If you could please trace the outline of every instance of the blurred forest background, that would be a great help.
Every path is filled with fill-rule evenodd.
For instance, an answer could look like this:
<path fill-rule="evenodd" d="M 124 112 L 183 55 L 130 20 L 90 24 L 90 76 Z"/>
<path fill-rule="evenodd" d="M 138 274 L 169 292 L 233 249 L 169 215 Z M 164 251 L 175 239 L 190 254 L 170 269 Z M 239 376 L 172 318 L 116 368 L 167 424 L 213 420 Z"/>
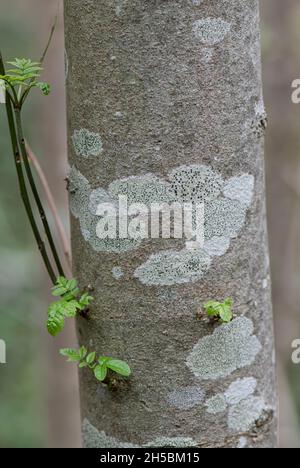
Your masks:
<path fill-rule="evenodd" d="M 45 331 L 45 317 L 49 296 L 49 284 L 39 257 L 20 201 L 3 108 L 0 108 L 0 337 L 6 341 L 8 365 L 0 365 L 0 447 L 12 448 L 31 447 L 80 447 L 80 422 L 77 374 L 74 367 L 65 363 L 58 353 L 61 344 L 71 346 L 76 343 L 74 330 L 71 324 L 58 340 L 51 339 Z M 263 68 L 265 101 L 269 117 L 266 148 L 268 212 L 277 348 L 280 402 L 280 447 L 285 448 L 300 448 L 300 367 L 291 363 L 291 342 L 300 335 L 300 107 L 291 103 L 291 82 L 300 76 L 300 2 L 296 0 L 261 0 Z M 25 125 L 28 139 L 50 180 L 61 215 L 67 230 L 69 221 L 64 178 L 67 170 L 63 17 L 61 5 L 55 36 L 46 60 L 44 77 L 52 86 L 52 93 L 47 99 L 36 92 L 27 107 Z M 23 56 L 38 59 L 46 43 L 57 9 L 57 0 L 0 0 L 0 46 L 6 59 Z"/>

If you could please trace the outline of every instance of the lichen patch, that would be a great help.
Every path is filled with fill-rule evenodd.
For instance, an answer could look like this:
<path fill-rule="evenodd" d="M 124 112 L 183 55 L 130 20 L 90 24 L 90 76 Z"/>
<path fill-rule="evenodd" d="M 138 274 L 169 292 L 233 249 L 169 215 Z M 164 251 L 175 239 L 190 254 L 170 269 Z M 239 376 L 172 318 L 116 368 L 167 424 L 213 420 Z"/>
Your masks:
<path fill-rule="evenodd" d="M 192 439 L 193 438 L 183 437 L 176 437 L 172 438 L 166 437 L 160 437 L 145 445 L 142 446 L 146 448 L 148 447 L 152 447 L 175 448 L 186 448 L 195 447 L 197 446 L 197 442 Z"/>
<path fill-rule="evenodd" d="M 261 345 L 257 338 L 253 335 L 253 322 L 249 319 L 244 317 L 240 317 L 225 325 L 218 327 L 213 334 L 200 339 L 193 349 L 187 359 L 186 364 L 196 377 L 202 380 L 215 380 L 229 376 L 236 370 L 247 367 L 254 363 L 255 359 L 261 349 Z"/>
<path fill-rule="evenodd" d="M 203 247 L 204 251 L 212 257 L 217 256 L 221 256 L 225 254 L 229 249 L 230 245 L 230 238 L 226 237 L 213 237 L 205 242 Z"/>
<path fill-rule="evenodd" d="M 82 426 L 83 447 L 88 448 L 138 448 L 138 446 L 130 443 L 122 442 L 113 437 L 108 436 L 104 431 L 100 431 L 91 424 L 88 419 L 84 419 Z"/>
<path fill-rule="evenodd" d="M 208 18 L 204 19 L 201 19 L 194 22 L 193 27 L 193 32 L 196 38 L 200 40 L 204 44 L 212 46 L 219 43 L 224 40 L 227 35 L 231 29 L 231 24 L 224 20 L 220 18 Z"/>
<path fill-rule="evenodd" d="M 228 425 L 229 429 L 235 432 L 246 432 L 250 430 L 254 427 L 256 422 L 261 418 L 266 408 L 264 400 L 259 397 L 254 397 L 252 396 L 247 399 L 242 401 L 238 404 L 231 407 L 229 411 L 228 418 Z"/>
<path fill-rule="evenodd" d="M 121 267 L 113 267 L 112 272 L 113 277 L 117 280 L 120 280 L 124 275 L 124 273 Z"/>
<path fill-rule="evenodd" d="M 83 444 L 84 448 L 135 448 L 162 447 L 171 448 L 175 447 L 178 448 L 193 447 L 197 446 L 197 442 L 191 438 L 187 437 L 159 437 L 152 441 L 141 446 L 137 445 L 127 442 L 121 441 L 111 436 L 108 436 L 104 431 L 100 431 L 90 423 L 88 419 L 84 419 L 82 426 L 82 430 Z"/>
<path fill-rule="evenodd" d="M 223 180 L 220 174 L 212 170 L 209 166 L 201 165 L 193 165 L 189 166 L 180 166 L 169 173 L 169 177 L 171 184 L 171 188 L 174 193 L 176 201 L 185 202 L 193 202 L 195 203 L 208 202 L 217 198 L 221 191 L 223 184 Z"/>
<path fill-rule="evenodd" d="M 205 406 L 207 407 L 207 413 L 212 414 L 216 414 L 223 413 L 226 411 L 227 407 L 226 401 L 223 394 L 217 394 L 205 402 Z"/>
<path fill-rule="evenodd" d="M 224 187 L 223 192 L 226 198 L 239 201 L 243 205 L 247 206 L 247 208 L 251 204 L 253 196 L 254 188 L 254 177 L 248 174 L 244 174 L 237 177 L 233 177 L 227 181 Z"/>
<path fill-rule="evenodd" d="M 87 158 L 99 156 L 103 150 L 103 145 L 102 141 L 101 136 L 97 133 L 92 132 L 86 129 L 81 129 L 79 130 L 75 130 L 72 137 L 72 140 L 75 152 L 77 156 Z"/>
<path fill-rule="evenodd" d="M 205 205 L 205 239 L 208 240 L 217 237 L 223 237 L 234 238 L 238 236 L 244 225 L 246 216 L 246 207 L 236 200 L 231 200 L 223 198 L 220 198 Z"/>
<path fill-rule="evenodd" d="M 168 286 L 176 284 L 181 284 L 195 282 L 201 279 L 210 266 L 211 262 L 210 256 L 202 250 L 197 251 L 184 249 L 180 251 L 164 251 L 157 254 L 151 255 L 147 261 L 135 270 L 134 276 L 146 285 L 151 285 Z"/>
<path fill-rule="evenodd" d="M 249 378 L 239 379 L 232 383 L 229 387 L 225 393 L 225 397 L 226 401 L 229 405 L 235 405 L 239 403 L 243 400 L 247 398 L 254 393 L 257 386 L 257 382 L 255 378 L 251 377 Z"/>
<path fill-rule="evenodd" d="M 201 404 L 205 397 L 205 391 L 197 386 L 187 386 L 189 387 L 179 388 L 176 389 L 168 395 L 168 403 L 173 406 L 179 409 L 183 410 L 187 410 L 192 408 Z"/>
<path fill-rule="evenodd" d="M 83 237 L 96 252 L 128 252 L 138 248 L 144 240 L 142 235 L 133 237 L 119 238 L 117 231 L 116 238 L 100 238 L 97 234 L 97 227 L 100 220 L 97 209 L 100 204 L 109 204 L 114 211 L 111 216 L 107 215 L 103 223 L 112 221 L 119 216 L 119 197 L 126 196 L 128 208 L 134 203 L 143 205 L 154 213 L 155 203 L 159 211 L 166 203 L 171 213 L 176 203 L 183 207 L 185 203 L 195 204 L 204 203 L 204 234 L 205 242 L 203 248 L 198 247 L 193 250 L 186 248 L 176 251 L 164 251 L 153 255 L 137 268 L 133 275 L 144 284 L 164 286 L 199 281 L 208 270 L 214 257 L 225 255 L 229 249 L 231 240 L 239 235 L 245 223 L 247 211 L 251 196 L 253 177 L 247 174 L 224 181 L 221 175 L 208 166 L 202 165 L 185 165 L 173 169 L 165 178 L 159 177 L 151 173 L 139 176 L 133 176 L 113 181 L 108 188 L 98 187 L 93 189 L 87 179 L 73 166 L 70 171 L 69 183 L 71 212 L 79 221 Z M 145 214 L 145 230 L 148 236 L 147 223 L 149 218 Z M 132 220 L 129 215 L 127 222 Z M 174 225 L 178 226 L 174 218 Z"/>

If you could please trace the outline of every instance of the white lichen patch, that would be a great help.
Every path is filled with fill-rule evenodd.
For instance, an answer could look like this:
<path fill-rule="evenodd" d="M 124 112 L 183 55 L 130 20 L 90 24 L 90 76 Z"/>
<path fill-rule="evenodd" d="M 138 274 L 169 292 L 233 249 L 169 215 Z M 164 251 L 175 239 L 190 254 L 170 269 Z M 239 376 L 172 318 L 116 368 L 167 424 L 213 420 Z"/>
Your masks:
<path fill-rule="evenodd" d="M 172 438 L 166 437 L 161 437 L 154 440 L 148 444 L 142 446 L 145 448 L 149 447 L 154 448 L 158 447 L 167 448 L 186 448 L 195 447 L 197 446 L 197 442 L 192 439 L 193 438 L 183 437 L 176 437 Z"/>
<path fill-rule="evenodd" d="M 254 426 L 257 421 L 261 418 L 265 410 L 267 409 L 265 403 L 261 398 L 251 396 L 247 399 L 242 401 L 238 404 L 231 407 L 229 411 L 228 418 L 228 425 L 229 429 L 235 432 L 245 432 L 251 430 Z"/>
<path fill-rule="evenodd" d="M 223 413 L 226 411 L 227 407 L 226 401 L 223 394 L 217 394 L 205 402 L 205 406 L 207 407 L 207 413 L 212 414 L 216 414 Z"/>
<path fill-rule="evenodd" d="M 185 202 L 193 202 L 195 203 L 208 202 L 217 198 L 221 191 L 224 182 L 220 174 L 212 170 L 209 166 L 199 165 L 192 165 L 190 166 L 182 166 L 175 169 L 169 173 L 169 178 L 171 183 L 171 187 L 176 201 Z"/>
<path fill-rule="evenodd" d="M 202 250 L 183 250 L 181 251 L 165 251 L 157 254 L 151 255 L 147 261 L 135 270 L 134 277 L 138 278 L 144 285 L 153 285 L 168 286 L 176 284 L 181 284 L 195 282 L 201 279 L 210 266 L 211 260 L 210 256 Z"/>
<path fill-rule="evenodd" d="M 141 242 L 140 240 L 127 238 L 125 239 L 112 239 L 108 238 L 102 239 L 97 236 L 97 226 L 99 218 L 96 214 L 98 204 L 108 202 L 112 205 L 117 202 L 108 192 L 100 188 L 93 191 L 87 179 L 73 166 L 69 172 L 70 209 L 74 217 L 78 219 L 83 237 L 96 252 L 126 252 L 137 248 Z"/>
<path fill-rule="evenodd" d="M 201 19 L 194 22 L 193 27 L 193 32 L 196 38 L 200 40 L 203 43 L 211 46 L 219 43 L 224 40 L 227 35 L 231 29 L 231 24 L 227 22 L 220 18 L 208 18 L 204 19 Z"/>
<path fill-rule="evenodd" d="M 261 345 L 257 338 L 253 335 L 254 328 L 253 323 L 249 318 L 241 317 L 234 320 L 230 323 L 217 328 L 212 335 L 204 336 L 194 347 L 191 353 L 188 357 L 186 363 L 195 376 L 202 380 L 215 380 L 229 376 L 236 370 L 247 367 L 254 363 L 257 355 L 261 349 Z"/>
<path fill-rule="evenodd" d="M 91 190 L 91 191 L 89 199 L 89 210 L 91 214 L 96 215 L 97 213 L 97 209 L 100 203 L 108 203 L 117 207 L 116 201 L 103 189 L 101 188 L 97 188 L 99 189 Z"/>
<path fill-rule="evenodd" d="M 243 205 L 247 206 L 247 208 L 251 204 L 253 196 L 254 186 L 254 177 L 248 174 L 244 174 L 238 177 L 234 177 L 228 180 L 224 187 L 223 192 L 226 198 L 239 201 Z"/>
<path fill-rule="evenodd" d="M 124 275 L 124 273 L 121 267 L 113 267 L 112 272 L 113 277 L 118 280 L 120 280 Z"/>
<path fill-rule="evenodd" d="M 229 250 L 230 244 L 230 238 L 226 237 L 213 237 L 212 239 L 208 240 L 204 243 L 204 248 L 203 246 L 204 251 L 212 257 L 217 256 L 222 256 Z"/>
<path fill-rule="evenodd" d="M 79 130 L 75 130 L 72 137 L 74 148 L 76 155 L 86 158 L 99 156 L 103 150 L 103 145 L 101 137 L 98 133 L 91 132 L 86 129 L 81 129 Z"/>
<path fill-rule="evenodd" d="M 151 442 L 141 446 L 137 445 L 127 442 L 120 441 L 113 437 L 107 435 L 104 431 L 100 431 L 91 424 L 88 419 L 84 419 L 82 426 L 82 430 L 83 444 L 84 448 L 135 448 L 162 447 L 171 448 L 175 447 L 177 448 L 194 447 L 198 445 L 192 438 L 186 437 L 159 437 Z"/>
<path fill-rule="evenodd" d="M 88 204 L 91 191 L 90 185 L 87 179 L 72 165 L 68 174 L 70 199 L 70 210 L 74 217 L 79 218 L 82 216 L 85 209 Z"/>
<path fill-rule="evenodd" d="M 168 395 L 168 403 L 173 406 L 179 409 L 183 410 L 187 410 L 192 408 L 201 404 L 205 397 L 205 391 L 199 387 L 193 386 L 187 386 L 189 387 L 179 388 L 175 390 Z"/>
<path fill-rule="evenodd" d="M 127 0 L 115 0 L 116 4 L 115 10 L 118 17 L 122 15 L 125 4 L 126 6 Z"/>
<path fill-rule="evenodd" d="M 156 203 L 171 202 L 173 198 L 171 191 L 170 185 L 162 179 L 152 174 L 147 174 L 143 176 L 134 176 L 124 179 L 117 180 L 110 184 L 109 189 L 109 193 L 116 198 L 120 195 L 128 196 L 127 197 L 128 204 L 137 203 L 142 203 L 148 205 L 151 203 Z"/>
<path fill-rule="evenodd" d="M 71 211 L 79 221 L 83 237 L 96 252 L 128 252 L 139 247 L 145 239 L 143 234 L 132 237 L 127 234 L 118 237 L 118 227 L 114 228 L 115 239 L 108 236 L 104 239 L 97 235 L 97 227 L 104 216 L 102 228 L 106 221 L 109 226 L 115 222 L 116 218 L 123 221 L 123 214 L 119 212 L 119 203 L 126 198 L 125 207 L 129 208 L 133 204 L 139 204 L 147 211 L 135 219 L 135 215 L 124 215 L 124 223 L 140 223 L 139 228 L 148 235 L 149 220 L 148 213 L 157 214 L 167 208 L 168 215 L 174 218 L 174 228 L 182 230 L 182 217 L 173 217 L 175 206 L 186 207 L 185 203 L 194 204 L 204 204 L 204 247 L 200 243 L 191 250 L 187 244 L 177 251 L 166 251 L 153 255 L 135 270 L 134 276 L 144 284 L 164 286 L 199 281 L 210 267 L 214 257 L 225 255 L 229 249 L 231 240 L 239 235 L 245 223 L 247 210 L 250 200 L 249 190 L 254 177 L 247 174 L 225 181 L 219 173 L 208 166 L 203 165 L 179 166 L 168 173 L 165 179 L 150 173 L 140 176 L 133 176 L 113 181 L 108 188 L 98 187 L 93 189 L 83 175 L 75 167 L 70 170 L 70 189 Z M 108 203 L 112 209 L 112 214 L 103 214 L 98 212 L 98 207 Z M 196 232 L 196 216 L 193 220 L 193 236 Z M 188 235 L 186 224 L 183 234 Z M 187 240 L 183 236 L 182 243 Z"/>
<path fill-rule="evenodd" d="M 84 419 L 82 426 L 83 447 L 88 448 L 137 448 L 139 447 L 131 443 L 123 442 L 118 440 L 113 437 L 108 436 L 104 431 L 100 431 L 91 424 L 88 419 Z"/>
<path fill-rule="evenodd" d="M 239 379 L 234 382 L 230 385 L 228 389 L 225 393 L 225 397 L 226 401 L 229 405 L 235 405 L 246 399 L 250 396 L 255 392 L 257 386 L 257 382 L 255 378 L 251 377 L 249 378 Z"/>
<path fill-rule="evenodd" d="M 205 205 L 205 239 L 208 240 L 217 237 L 223 237 L 234 238 L 238 236 L 244 225 L 246 216 L 246 207 L 237 201 L 221 198 Z"/>
<path fill-rule="evenodd" d="M 212 48 L 205 47 L 200 50 L 200 57 L 202 62 L 207 64 L 211 62 L 213 57 L 214 51 L 214 49 Z"/>

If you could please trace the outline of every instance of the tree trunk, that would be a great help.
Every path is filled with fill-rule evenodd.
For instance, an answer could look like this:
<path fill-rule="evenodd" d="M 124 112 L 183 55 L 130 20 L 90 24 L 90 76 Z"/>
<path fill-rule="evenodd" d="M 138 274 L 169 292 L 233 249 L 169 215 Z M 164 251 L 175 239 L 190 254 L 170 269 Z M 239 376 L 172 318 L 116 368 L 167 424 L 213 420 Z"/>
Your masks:
<path fill-rule="evenodd" d="M 266 123 L 262 94 L 260 57 L 258 1 L 158 0 L 68 0 L 65 4 L 66 41 L 68 72 L 68 114 L 70 161 L 71 168 L 69 185 L 72 220 L 74 268 L 82 286 L 92 285 L 95 299 L 88 319 L 78 319 L 79 341 L 100 354 L 111 355 L 127 361 L 134 370 L 129 380 L 118 380 L 113 388 L 98 383 L 86 369 L 80 370 L 84 446 L 89 447 L 276 447 L 276 394 L 275 389 L 273 333 L 264 192 L 263 140 Z M 176 202 L 205 202 L 205 244 L 200 248 L 188 251 L 183 240 L 166 239 L 132 240 L 102 240 L 97 237 L 97 205 L 105 201 L 117 202 L 119 194 L 128 196 L 129 203 Z M 212 322 L 199 310 L 208 299 L 224 300 L 228 296 L 234 300 L 235 317 L 228 325 Z"/>

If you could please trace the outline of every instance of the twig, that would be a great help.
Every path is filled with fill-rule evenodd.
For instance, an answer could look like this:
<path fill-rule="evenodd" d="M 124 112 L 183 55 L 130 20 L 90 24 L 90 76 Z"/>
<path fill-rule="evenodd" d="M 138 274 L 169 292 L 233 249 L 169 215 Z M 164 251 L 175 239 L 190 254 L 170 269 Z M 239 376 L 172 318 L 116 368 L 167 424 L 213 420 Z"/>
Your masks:
<path fill-rule="evenodd" d="M 48 41 L 42 55 L 40 59 L 40 60 L 41 65 L 44 61 L 50 46 L 52 41 L 53 37 L 57 24 L 59 12 L 59 1 L 57 4 L 57 11 L 54 20 L 54 22 L 51 29 Z"/>
<path fill-rule="evenodd" d="M 17 135 L 18 141 L 23 159 L 24 160 L 25 168 L 28 179 L 39 213 L 53 256 L 60 276 L 65 276 L 55 244 L 52 235 L 47 218 L 46 214 L 40 199 L 31 170 L 25 145 L 25 141 L 23 133 L 21 115 L 21 111 L 19 107 L 14 107 L 14 111 L 16 123 Z"/>
<path fill-rule="evenodd" d="M 48 203 L 54 219 L 63 249 L 66 261 L 68 268 L 68 273 L 71 278 L 71 271 L 72 265 L 70 244 L 62 222 L 57 209 L 54 199 L 53 195 L 44 172 L 37 158 L 28 144 L 25 140 L 26 149 L 28 154 L 29 159 L 32 163 L 35 169 L 38 176 L 46 197 Z"/>

